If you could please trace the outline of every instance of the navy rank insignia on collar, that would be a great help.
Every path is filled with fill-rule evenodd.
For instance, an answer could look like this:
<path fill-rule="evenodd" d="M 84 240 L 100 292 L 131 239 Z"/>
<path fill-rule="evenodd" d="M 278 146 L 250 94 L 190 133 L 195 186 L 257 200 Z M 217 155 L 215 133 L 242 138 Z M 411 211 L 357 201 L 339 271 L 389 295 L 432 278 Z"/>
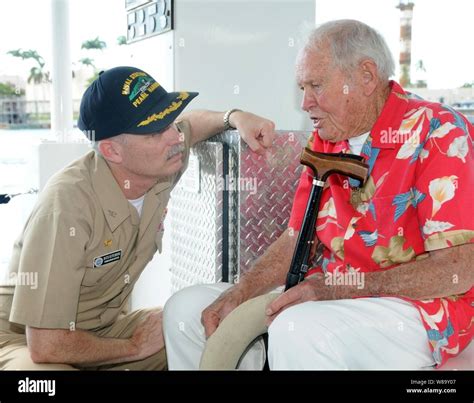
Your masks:
<path fill-rule="evenodd" d="M 96 256 L 93 260 L 93 268 L 95 268 L 103 266 L 109 263 L 111 263 L 120 260 L 122 256 L 122 250 L 120 249 L 121 250 L 114 251 L 104 255 L 97 257 Z"/>

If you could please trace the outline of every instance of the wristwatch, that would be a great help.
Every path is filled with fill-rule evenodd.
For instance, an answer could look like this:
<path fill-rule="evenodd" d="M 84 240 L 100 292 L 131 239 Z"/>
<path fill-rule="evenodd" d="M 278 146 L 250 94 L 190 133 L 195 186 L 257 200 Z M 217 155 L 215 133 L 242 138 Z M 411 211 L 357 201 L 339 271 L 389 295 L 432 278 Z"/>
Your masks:
<path fill-rule="evenodd" d="M 223 118 L 224 126 L 224 131 L 231 130 L 229 129 L 234 129 L 236 128 L 232 126 L 229 121 L 230 117 L 230 116 L 233 112 L 240 111 L 242 110 L 238 109 L 234 108 L 235 109 L 231 109 L 226 112 L 225 113 Z"/>

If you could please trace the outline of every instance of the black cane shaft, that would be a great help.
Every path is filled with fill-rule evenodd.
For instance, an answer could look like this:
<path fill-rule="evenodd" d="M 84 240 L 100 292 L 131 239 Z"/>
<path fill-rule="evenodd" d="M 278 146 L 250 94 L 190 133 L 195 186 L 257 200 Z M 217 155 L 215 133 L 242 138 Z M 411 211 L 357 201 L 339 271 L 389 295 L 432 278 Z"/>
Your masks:
<path fill-rule="evenodd" d="M 363 184 L 367 180 L 368 174 L 368 166 L 363 161 L 363 157 L 350 154 L 328 154 L 315 152 L 306 147 L 301 154 L 300 162 L 313 170 L 314 176 L 311 192 L 307 204 L 303 221 L 286 280 L 285 291 L 302 281 L 309 267 L 310 256 L 315 236 L 315 228 L 324 183 L 331 174 L 339 174 L 359 180 Z"/>
<path fill-rule="evenodd" d="M 310 254 L 314 240 L 314 235 L 315 227 L 319 206 L 321 196 L 323 188 L 320 183 L 318 184 L 313 184 L 312 187 L 309 200 L 306 209 L 302 225 L 298 237 L 295 250 L 292 259 L 286 282 L 285 291 L 299 283 L 308 269 Z"/>

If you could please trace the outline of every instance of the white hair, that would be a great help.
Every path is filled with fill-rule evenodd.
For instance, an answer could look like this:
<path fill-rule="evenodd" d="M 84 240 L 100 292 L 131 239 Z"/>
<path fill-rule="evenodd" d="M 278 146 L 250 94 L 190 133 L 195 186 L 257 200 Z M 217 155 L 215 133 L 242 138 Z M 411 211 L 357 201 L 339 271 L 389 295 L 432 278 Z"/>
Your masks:
<path fill-rule="evenodd" d="M 91 147 L 96 153 L 97 154 L 101 154 L 100 150 L 99 149 L 99 145 L 100 141 L 91 141 Z"/>
<path fill-rule="evenodd" d="M 387 80 L 394 74 L 395 64 L 391 53 L 384 39 L 376 30 L 365 24 L 359 21 L 353 20 L 335 20 L 323 24 L 311 31 L 303 47 L 303 51 L 312 49 L 319 50 L 327 44 L 332 53 L 332 61 L 335 66 L 349 73 L 364 59 L 371 59 L 376 65 L 381 79 Z"/>
<path fill-rule="evenodd" d="M 127 143 L 127 134 L 121 134 L 110 138 L 110 140 L 115 141 L 121 144 L 126 145 Z M 102 154 L 99 147 L 101 142 L 101 140 L 97 141 L 91 141 L 91 146 L 94 151 L 98 154 L 102 155 Z"/>

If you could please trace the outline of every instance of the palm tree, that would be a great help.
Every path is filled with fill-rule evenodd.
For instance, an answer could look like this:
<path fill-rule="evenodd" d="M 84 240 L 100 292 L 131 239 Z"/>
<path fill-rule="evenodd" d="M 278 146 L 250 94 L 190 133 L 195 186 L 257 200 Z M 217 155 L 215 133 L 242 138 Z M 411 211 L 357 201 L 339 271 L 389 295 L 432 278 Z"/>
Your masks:
<path fill-rule="evenodd" d="M 426 68 L 425 68 L 423 60 L 422 61 L 421 59 L 417 61 L 416 66 L 416 70 L 419 71 L 426 72 Z"/>
<path fill-rule="evenodd" d="M 93 75 L 86 81 L 88 87 L 97 77 L 98 77 L 99 73 L 94 63 L 94 59 L 88 58 L 89 57 L 84 57 L 79 60 L 80 63 L 87 67 L 87 66 L 92 67 L 93 71 Z"/>
<path fill-rule="evenodd" d="M 107 47 L 106 42 L 99 39 L 99 36 L 94 39 L 87 40 L 82 43 L 81 49 L 92 50 L 99 50 L 101 51 Z M 86 82 L 89 86 L 98 76 L 98 71 L 94 63 L 94 59 L 87 57 L 82 58 L 78 61 L 85 66 L 89 66 L 93 68 L 93 76 Z"/>
<path fill-rule="evenodd" d="M 45 82 L 49 82 L 50 80 L 49 72 L 45 72 L 40 68 L 35 66 L 30 69 L 30 74 L 27 80 L 28 83 L 40 84 Z"/>
<path fill-rule="evenodd" d="M 94 59 L 93 59 L 86 57 L 84 58 L 79 59 L 79 62 L 83 64 L 85 66 L 89 66 L 96 70 L 96 67 L 94 63 Z"/>
<path fill-rule="evenodd" d="M 43 84 L 51 82 L 50 77 L 50 72 L 45 70 L 45 62 L 43 58 L 37 51 L 32 49 L 24 51 L 21 49 L 17 49 L 6 52 L 14 57 L 18 57 L 24 60 L 33 60 L 36 64 L 35 66 L 31 67 L 29 76 L 26 82 L 35 84 L 35 94 L 36 92 L 36 85 L 39 85 L 42 100 L 45 101 L 46 99 L 46 92 L 49 90 Z"/>
<path fill-rule="evenodd" d="M 107 47 L 106 42 L 99 39 L 99 36 L 94 39 L 87 40 L 82 43 L 81 49 L 92 50 L 99 50 L 101 51 Z M 89 66 L 93 68 L 93 76 L 87 80 L 87 84 L 89 85 L 98 77 L 99 73 L 96 66 L 95 67 L 94 59 L 87 57 L 82 58 L 78 61 L 85 66 Z"/>
<path fill-rule="evenodd" d="M 30 74 L 27 80 L 29 84 L 31 82 L 38 84 L 50 81 L 50 73 L 44 70 L 45 63 L 43 57 L 39 55 L 37 51 L 32 49 L 25 51 L 19 49 L 7 51 L 9 52 L 6 52 L 14 57 L 19 57 L 23 60 L 33 59 L 36 62 L 37 66 L 33 66 L 30 70 Z"/>
<path fill-rule="evenodd" d="M 106 42 L 99 39 L 99 37 L 95 37 L 97 38 L 91 40 L 87 40 L 82 43 L 81 49 L 95 49 L 102 50 L 107 47 L 107 46 Z"/>
<path fill-rule="evenodd" d="M 128 44 L 127 43 L 127 40 L 125 36 L 122 35 L 122 36 L 117 37 L 117 43 L 119 46 L 124 45 Z"/>
<path fill-rule="evenodd" d="M 426 73 L 426 68 L 423 61 L 421 59 L 417 61 L 416 66 L 416 70 L 417 72 L 421 72 L 421 75 L 424 76 L 423 73 Z M 416 87 L 419 88 L 425 88 L 427 87 L 427 83 L 425 79 L 418 79 L 416 83 Z"/>
<path fill-rule="evenodd" d="M 39 64 L 41 68 L 44 66 L 44 59 L 38 54 L 36 50 L 32 50 L 32 49 L 25 51 L 20 50 L 22 49 L 15 49 L 17 50 L 12 50 L 7 52 L 7 54 L 10 54 L 15 57 L 19 57 L 23 59 L 28 59 L 32 58 L 33 59 Z"/>

